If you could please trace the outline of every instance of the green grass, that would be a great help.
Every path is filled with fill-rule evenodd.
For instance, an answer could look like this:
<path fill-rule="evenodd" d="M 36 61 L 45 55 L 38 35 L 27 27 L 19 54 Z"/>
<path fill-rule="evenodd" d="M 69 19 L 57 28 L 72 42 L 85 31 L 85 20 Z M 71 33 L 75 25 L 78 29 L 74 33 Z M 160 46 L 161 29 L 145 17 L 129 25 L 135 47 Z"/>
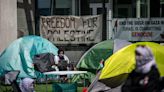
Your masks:
<path fill-rule="evenodd" d="M 6 86 L 0 85 L 0 92 L 12 92 L 12 90 L 11 86 Z"/>
<path fill-rule="evenodd" d="M 35 91 L 38 92 L 46 92 L 46 84 L 36 84 L 35 87 Z M 52 84 L 47 84 L 47 92 L 52 92 Z M 82 88 L 84 87 L 78 87 L 77 92 L 82 92 Z"/>
<path fill-rule="evenodd" d="M 35 92 L 46 92 L 46 86 L 47 88 L 47 92 L 52 92 L 52 84 L 47 84 L 47 87 L 46 84 L 35 84 Z M 4 86 L 0 85 L 0 92 L 12 92 L 12 90 L 11 86 Z M 84 87 L 78 87 L 77 92 L 82 92 L 82 88 Z"/>
<path fill-rule="evenodd" d="M 44 84 L 35 84 L 35 91 L 38 92 L 46 92 L 46 85 Z M 52 92 L 52 84 L 47 84 L 47 92 Z"/>

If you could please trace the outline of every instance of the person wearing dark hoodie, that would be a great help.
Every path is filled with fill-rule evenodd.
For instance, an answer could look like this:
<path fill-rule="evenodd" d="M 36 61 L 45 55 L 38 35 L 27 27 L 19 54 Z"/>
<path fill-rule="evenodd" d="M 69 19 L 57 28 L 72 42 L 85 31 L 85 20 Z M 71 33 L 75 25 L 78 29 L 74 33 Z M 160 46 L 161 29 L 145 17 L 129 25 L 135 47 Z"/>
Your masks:
<path fill-rule="evenodd" d="M 160 83 L 160 76 L 157 66 L 155 62 L 155 59 L 153 54 L 150 48 L 144 45 L 140 45 L 138 46 L 137 46 L 135 51 L 136 65 L 135 69 L 130 73 L 126 81 L 123 85 L 122 88 L 122 92 L 161 92 L 160 87 L 159 89 Z"/>

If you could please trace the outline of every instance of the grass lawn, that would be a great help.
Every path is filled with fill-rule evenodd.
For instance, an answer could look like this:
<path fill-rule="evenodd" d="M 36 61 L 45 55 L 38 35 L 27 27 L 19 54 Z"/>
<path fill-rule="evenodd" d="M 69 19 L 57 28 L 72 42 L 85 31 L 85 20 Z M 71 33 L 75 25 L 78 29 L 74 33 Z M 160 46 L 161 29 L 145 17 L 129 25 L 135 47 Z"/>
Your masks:
<path fill-rule="evenodd" d="M 35 92 L 46 92 L 46 84 L 35 84 Z M 0 92 L 12 92 L 12 90 L 11 86 L 4 86 L 0 85 Z M 47 84 L 47 92 L 52 92 L 52 84 Z M 77 92 L 82 92 L 82 88 L 84 87 L 78 87 Z"/>
<path fill-rule="evenodd" d="M 35 87 L 35 91 L 38 92 L 46 92 L 46 84 L 36 84 Z M 52 92 L 52 84 L 47 84 L 47 92 Z M 82 92 L 82 88 L 84 87 L 78 87 L 77 92 Z"/>

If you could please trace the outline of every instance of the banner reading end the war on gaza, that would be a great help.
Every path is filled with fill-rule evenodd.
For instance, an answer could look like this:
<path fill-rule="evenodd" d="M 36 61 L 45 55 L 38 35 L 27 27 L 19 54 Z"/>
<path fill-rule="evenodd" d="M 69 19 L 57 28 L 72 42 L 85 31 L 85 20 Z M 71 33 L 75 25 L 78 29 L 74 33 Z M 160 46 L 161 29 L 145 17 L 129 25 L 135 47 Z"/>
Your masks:
<path fill-rule="evenodd" d="M 113 34 L 113 38 L 129 40 L 130 41 L 164 41 L 164 18 L 119 18 L 117 19 L 113 19 L 112 22 Z"/>
<path fill-rule="evenodd" d="M 53 43 L 56 44 L 84 44 L 97 43 L 101 41 L 102 35 L 102 17 L 101 15 L 98 15 L 94 16 L 41 16 L 40 21 L 40 32 L 41 36 L 47 39 Z"/>

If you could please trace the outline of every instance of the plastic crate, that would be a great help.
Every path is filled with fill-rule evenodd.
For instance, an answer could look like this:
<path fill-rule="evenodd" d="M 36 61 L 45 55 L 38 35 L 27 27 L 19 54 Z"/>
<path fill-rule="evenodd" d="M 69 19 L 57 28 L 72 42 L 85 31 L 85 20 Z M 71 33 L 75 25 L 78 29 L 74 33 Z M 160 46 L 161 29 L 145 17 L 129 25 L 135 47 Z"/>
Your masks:
<path fill-rule="evenodd" d="M 75 83 L 53 83 L 52 88 L 53 88 L 53 92 L 77 92 L 77 84 Z"/>

